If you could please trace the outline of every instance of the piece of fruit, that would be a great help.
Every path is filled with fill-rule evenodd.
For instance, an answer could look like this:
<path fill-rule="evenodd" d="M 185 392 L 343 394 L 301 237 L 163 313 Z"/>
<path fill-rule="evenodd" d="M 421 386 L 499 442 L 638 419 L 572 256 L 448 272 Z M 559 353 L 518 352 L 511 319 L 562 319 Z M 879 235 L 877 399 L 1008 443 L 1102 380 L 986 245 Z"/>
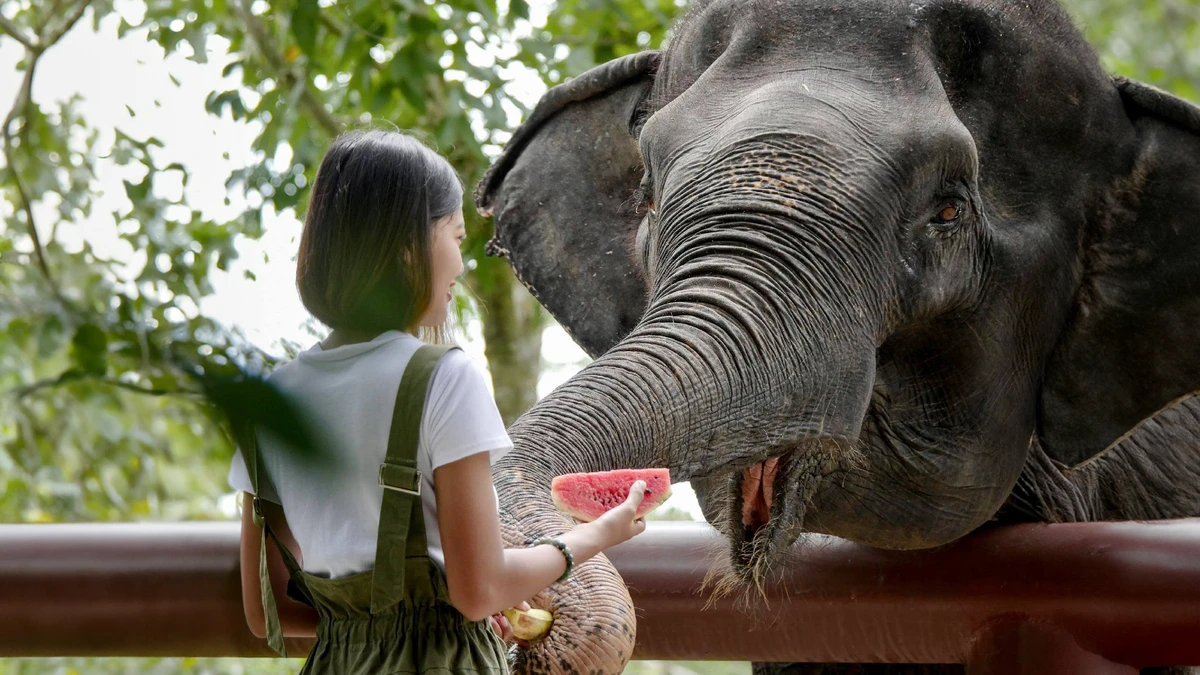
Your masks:
<path fill-rule="evenodd" d="M 639 479 L 645 481 L 646 488 L 643 500 L 637 511 L 637 517 L 641 517 L 663 503 L 671 494 L 670 470 L 663 468 L 648 469 L 627 469 L 602 472 L 568 474 L 557 476 L 552 480 L 551 491 L 554 504 L 561 512 L 583 522 L 591 522 L 625 501 L 633 483 Z"/>
<path fill-rule="evenodd" d="M 536 608 L 526 611 L 514 608 L 503 610 L 503 615 L 507 618 L 512 628 L 515 638 L 526 641 L 533 641 L 545 636 L 553 623 L 553 616 L 550 612 Z"/>

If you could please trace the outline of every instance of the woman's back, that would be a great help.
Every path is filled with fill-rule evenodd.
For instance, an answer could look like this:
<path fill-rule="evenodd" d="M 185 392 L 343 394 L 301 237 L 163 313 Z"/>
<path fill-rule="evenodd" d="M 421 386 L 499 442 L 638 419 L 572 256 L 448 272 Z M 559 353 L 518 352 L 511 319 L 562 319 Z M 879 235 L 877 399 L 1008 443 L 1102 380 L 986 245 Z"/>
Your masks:
<path fill-rule="evenodd" d="M 281 504 L 303 558 L 305 572 L 334 579 L 370 569 L 374 562 L 382 492 L 378 482 L 379 467 L 385 456 L 397 388 L 410 358 L 423 343 L 409 333 L 389 331 L 368 342 L 345 345 L 326 350 L 316 345 L 274 372 L 269 380 L 298 405 L 333 462 L 315 467 L 297 461 L 270 435 L 259 433 L 259 446 L 267 476 L 260 488 L 261 498 Z M 433 374 L 422 418 L 417 466 L 422 475 L 422 502 L 430 556 L 444 569 L 432 470 L 474 453 L 489 451 L 493 461 L 512 447 L 479 369 L 464 352 L 453 350 L 444 357 Z M 242 458 L 235 457 L 228 480 L 235 489 L 252 490 Z"/>

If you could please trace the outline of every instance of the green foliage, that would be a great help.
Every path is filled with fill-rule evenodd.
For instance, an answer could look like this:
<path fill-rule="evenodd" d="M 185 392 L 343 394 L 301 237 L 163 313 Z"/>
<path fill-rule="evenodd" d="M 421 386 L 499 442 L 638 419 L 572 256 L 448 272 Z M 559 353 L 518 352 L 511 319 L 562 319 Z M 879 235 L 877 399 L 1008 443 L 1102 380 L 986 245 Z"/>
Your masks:
<path fill-rule="evenodd" d="M 255 125 L 254 161 L 229 175 L 230 203 L 245 206 L 233 220 L 214 220 L 162 186 L 188 182 L 188 166 L 167 160 L 163 142 L 130 126 L 104 130 L 90 125 L 77 98 L 60 105 L 30 100 L 31 77 L 6 126 L 13 134 L 0 183 L 11 209 L 0 237 L 0 421 L 0 461 L 9 489 L 0 510 L 0 521 L 215 517 L 231 446 L 188 371 L 191 363 L 208 373 L 269 369 L 273 359 L 199 312 L 200 299 L 212 293 L 211 270 L 227 270 L 238 254 L 237 241 L 261 237 L 265 212 L 302 209 L 323 149 L 336 132 L 366 125 L 394 126 L 420 133 L 450 158 L 470 187 L 524 108 L 507 91 L 511 68 L 531 67 L 550 81 L 577 74 L 593 64 L 661 39 L 676 6 L 650 2 L 563 2 L 543 30 L 532 27 L 524 1 L 462 0 L 435 3 L 416 0 L 354 1 L 147 0 L 140 20 L 119 19 L 119 36 L 142 35 L 171 53 L 205 64 L 214 35 L 228 40 L 231 57 L 223 72 L 240 82 L 207 95 L 207 112 Z M 60 0 L 52 13 L 44 3 L 0 2 L 8 40 L 29 42 L 25 72 L 80 18 L 96 28 L 116 11 L 110 1 Z M 504 283 L 503 262 L 481 256 L 489 228 L 469 210 L 477 292 Z M 132 262 L 101 259 L 86 238 L 61 233 L 83 225 L 114 229 L 133 252 Z M 98 174 L 122 170 L 126 204 L 110 214 L 96 212 Z M 506 327 L 504 337 L 515 340 L 538 325 L 536 318 Z M 557 35 L 567 36 L 570 49 L 557 45 Z"/>
<path fill-rule="evenodd" d="M 750 663 L 734 662 L 678 662 L 656 661 L 644 661 L 642 662 L 631 662 L 623 673 L 627 675 L 747 675 L 751 673 Z"/>
<path fill-rule="evenodd" d="M 696 519 L 689 512 L 673 507 L 661 507 L 650 512 L 646 517 L 646 520 L 663 521 L 695 521 Z"/>
<path fill-rule="evenodd" d="M 661 46 L 668 30 L 686 3 L 681 0 L 640 0 L 635 2 L 606 0 L 560 0 L 549 15 L 545 27 L 520 40 L 522 52 L 519 58 L 525 65 L 545 73 L 547 82 L 555 83 L 577 75 L 594 66 L 621 56 Z"/>
<path fill-rule="evenodd" d="M 150 188 L 161 173 L 187 170 L 177 166 L 159 167 L 153 155 L 160 142 L 116 132 L 109 156 L 117 166 L 138 168 L 144 175 L 140 182 L 126 181 L 128 209 L 112 214 L 111 226 L 145 256 L 145 263 L 132 270 L 97 256 L 86 240 L 69 250 L 58 237 L 59 228 L 95 219 L 98 130 L 88 126 L 77 99 L 46 107 L 30 99 L 33 78 L 27 77 L 4 127 L 6 164 L 0 177 L 5 200 L 13 206 L 0 233 L 0 459 L 6 498 L 0 502 L 0 521 L 23 521 L 206 517 L 216 515 L 214 479 L 229 456 L 229 444 L 211 430 L 212 409 L 193 397 L 180 358 L 216 373 L 253 358 L 255 352 L 197 313 L 195 299 L 210 291 L 206 278 L 210 267 L 236 255 L 233 232 L 203 220 L 192 210 L 176 216 L 182 204 L 159 196 Z M 58 3 L 61 13 L 43 13 L 44 2 L 17 9 L 5 31 L 27 43 L 26 73 L 83 12 L 83 2 Z M 29 234 L 36 225 L 40 247 Z M 106 11 L 106 3 L 94 3 L 95 11 Z M 12 14 L 13 2 L 2 7 Z"/>
<path fill-rule="evenodd" d="M 227 85 L 206 95 L 208 113 L 254 126 L 253 161 L 232 171 L 226 184 L 236 216 L 214 218 L 166 188 L 190 180 L 187 163 L 168 161 L 168 147 L 133 124 L 114 129 L 94 126 L 77 97 L 58 104 L 33 100 L 35 65 L 79 20 L 93 28 L 118 20 L 113 0 L 0 0 L 0 39 L 26 51 L 18 70 L 27 77 L 5 121 L 0 189 L 9 209 L 0 210 L 0 502 L 0 522 L 220 518 L 218 504 L 232 448 L 195 372 L 218 378 L 271 368 L 272 358 L 200 312 L 200 300 L 212 293 L 211 270 L 230 268 L 241 241 L 263 235 L 264 214 L 302 210 L 322 151 L 334 134 L 349 128 L 384 125 L 419 132 L 451 159 L 470 188 L 526 109 L 512 93 L 516 75 L 529 68 L 546 84 L 558 83 L 612 58 L 661 44 L 682 0 L 557 0 L 543 21 L 527 0 L 147 0 L 143 11 L 126 12 L 117 31 L 204 65 L 216 36 L 228 41 Z M 1136 6 L 1111 0 L 1065 0 L 1111 69 L 1200 101 L 1200 0 L 1151 0 Z M 481 309 L 489 342 L 528 340 L 540 324 L 537 313 L 517 306 L 504 262 L 481 256 L 490 229 L 468 206 L 470 285 Z M 281 673 L 295 670 L 290 661 L 186 659 L 52 659 L 1 661 L 0 675 L 35 673 Z M 134 252 L 129 260 L 105 260 L 79 231 L 111 231 Z M 746 673 L 738 664 L 631 664 L 629 672 Z M 110 213 L 99 210 L 98 179 L 105 171 L 123 175 L 124 204 Z M 536 371 L 537 359 L 499 354 L 488 344 L 493 366 Z M 506 408 L 509 417 L 525 403 Z"/>
<path fill-rule="evenodd" d="M 1100 52 L 1106 66 L 1113 72 L 1150 83 L 1196 102 L 1200 102 L 1200 0 L 1149 0 L 1135 4 L 1106 0 L 1061 0 Z"/>

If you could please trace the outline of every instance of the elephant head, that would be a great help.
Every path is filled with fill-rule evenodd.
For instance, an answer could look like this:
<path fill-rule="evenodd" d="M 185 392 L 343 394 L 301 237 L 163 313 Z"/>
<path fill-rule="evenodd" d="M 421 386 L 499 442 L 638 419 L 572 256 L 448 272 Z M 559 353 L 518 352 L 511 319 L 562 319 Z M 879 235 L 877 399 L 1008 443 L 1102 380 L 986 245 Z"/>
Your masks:
<path fill-rule="evenodd" d="M 510 431 L 517 448 L 495 472 L 509 541 L 515 545 L 568 527 L 546 494 L 553 474 L 662 465 L 695 485 L 708 518 L 728 536 L 730 567 L 741 580 L 759 580 L 801 533 L 818 531 L 893 550 L 934 547 L 965 535 L 991 519 L 1014 487 L 1034 436 L 1062 461 L 1077 461 L 1097 451 L 1165 402 L 1200 386 L 1200 353 L 1189 347 L 1200 323 L 1200 109 L 1139 83 L 1109 76 L 1064 12 L 1050 0 L 1000 4 L 981 0 L 805 0 L 699 0 L 680 21 L 664 49 L 622 57 L 548 91 L 475 192 L 478 206 L 496 217 L 492 247 L 595 360 L 518 420 Z M 521 656 L 532 669 L 618 673 L 631 652 L 633 619 L 624 587 L 608 562 L 598 559 L 545 599 L 560 616 L 548 647 Z"/>

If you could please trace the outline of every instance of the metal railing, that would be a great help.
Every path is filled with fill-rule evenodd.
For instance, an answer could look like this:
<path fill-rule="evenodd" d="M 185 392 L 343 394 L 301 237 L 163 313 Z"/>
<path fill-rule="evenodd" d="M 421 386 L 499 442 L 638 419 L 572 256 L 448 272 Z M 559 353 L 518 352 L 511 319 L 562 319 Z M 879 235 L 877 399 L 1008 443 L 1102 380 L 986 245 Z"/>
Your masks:
<path fill-rule="evenodd" d="M 1016 526 L 983 531 L 941 549 L 911 552 L 881 551 L 835 538 L 815 536 L 792 548 L 782 579 L 765 587 L 766 599 L 743 612 L 731 598 L 713 601 L 699 589 L 714 556 L 723 555 L 725 543 L 717 533 L 703 523 L 651 523 L 647 533 L 611 551 L 611 557 L 627 583 L 638 612 L 636 658 L 662 660 L 728 660 L 828 662 L 967 663 L 972 673 L 1133 673 L 1145 666 L 1200 664 L 1200 519 L 1147 523 L 1102 523 Z M 271 653 L 245 627 L 240 596 L 237 523 L 0 525 L 0 656 L 97 655 L 255 656 Z"/>

